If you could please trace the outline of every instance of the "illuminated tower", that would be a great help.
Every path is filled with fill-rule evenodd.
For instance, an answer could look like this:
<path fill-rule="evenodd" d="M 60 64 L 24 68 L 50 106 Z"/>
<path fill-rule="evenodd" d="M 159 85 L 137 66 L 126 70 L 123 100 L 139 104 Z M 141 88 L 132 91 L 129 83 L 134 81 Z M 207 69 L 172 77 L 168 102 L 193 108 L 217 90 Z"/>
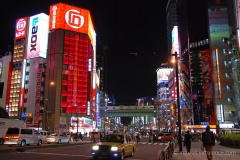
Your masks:
<path fill-rule="evenodd" d="M 96 33 L 95 33 L 89 10 L 83 9 L 78 7 L 67 5 L 62 3 L 58 3 L 50 6 L 50 19 L 49 28 L 50 32 L 49 36 L 48 51 L 46 77 L 45 90 L 46 124 L 45 128 L 51 131 L 61 129 L 70 130 L 73 132 L 83 131 L 83 127 L 85 121 L 92 120 L 91 125 L 97 123 L 95 122 L 96 96 L 96 76 L 95 78 L 96 70 Z"/>

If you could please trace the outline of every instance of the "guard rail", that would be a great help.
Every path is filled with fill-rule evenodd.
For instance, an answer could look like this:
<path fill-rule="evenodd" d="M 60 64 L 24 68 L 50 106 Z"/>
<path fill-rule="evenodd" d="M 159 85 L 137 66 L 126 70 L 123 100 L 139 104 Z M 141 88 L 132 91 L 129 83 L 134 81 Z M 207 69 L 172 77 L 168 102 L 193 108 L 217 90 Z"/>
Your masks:
<path fill-rule="evenodd" d="M 169 142 L 168 143 L 164 149 L 165 150 L 159 150 L 156 157 L 156 160 L 169 160 L 172 156 L 174 152 L 174 140 L 173 140 Z"/>

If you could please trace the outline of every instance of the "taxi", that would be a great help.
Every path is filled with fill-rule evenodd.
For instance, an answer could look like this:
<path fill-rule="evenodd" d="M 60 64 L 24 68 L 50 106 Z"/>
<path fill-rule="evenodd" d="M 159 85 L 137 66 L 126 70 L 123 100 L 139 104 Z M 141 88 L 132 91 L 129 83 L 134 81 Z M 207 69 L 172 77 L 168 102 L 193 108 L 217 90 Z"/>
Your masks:
<path fill-rule="evenodd" d="M 91 153 L 93 157 L 94 160 L 96 160 L 100 157 L 108 157 L 111 159 L 116 159 L 123 160 L 125 156 L 133 156 L 135 151 L 136 151 L 136 144 L 131 138 L 131 137 L 126 134 L 109 134 L 107 135 L 106 135 L 96 144 L 92 146 Z"/>

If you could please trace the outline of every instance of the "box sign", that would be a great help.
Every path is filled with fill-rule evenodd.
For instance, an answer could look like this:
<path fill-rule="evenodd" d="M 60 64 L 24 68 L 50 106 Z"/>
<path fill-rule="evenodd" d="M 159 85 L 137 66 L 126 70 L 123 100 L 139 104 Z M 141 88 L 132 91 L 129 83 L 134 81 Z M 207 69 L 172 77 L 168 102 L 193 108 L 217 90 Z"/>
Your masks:
<path fill-rule="evenodd" d="M 234 124 L 219 124 L 219 128 L 234 128 Z"/>
<path fill-rule="evenodd" d="M 87 34 L 89 37 L 91 41 L 93 46 L 97 45 L 96 44 L 96 35 L 92 22 L 89 10 L 84 9 L 69 5 L 61 3 L 56 3 L 58 4 L 51 5 L 50 8 L 50 15 L 49 26 L 49 30 L 62 29 L 76 32 L 81 33 Z"/>
<path fill-rule="evenodd" d="M 30 17 L 29 23 L 28 34 L 28 40 L 27 53 L 26 57 L 27 59 L 37 57 L 41 57 L 46 58 L 47 49 L 48 37 L 48 30 L 49 20 L 49 16 L 43 13 Z"/>
<path fill-rule="evenodd" d="M 29 18 L 26 17 L 16 20 L 16 26 L 15 35 L 15 39 L 21 39 L 26 37 L 27 31 L 28 19 Z"/>
<path fill-rule="evenodd" d="M 191 125 L 186 125 L 187 128 L 192 129 L 198 129 L 205 128 L 209 125 Z M 210 125 L 209 124 L 210 128 L 211 129 L 216 129 L 216 125 Z"/>

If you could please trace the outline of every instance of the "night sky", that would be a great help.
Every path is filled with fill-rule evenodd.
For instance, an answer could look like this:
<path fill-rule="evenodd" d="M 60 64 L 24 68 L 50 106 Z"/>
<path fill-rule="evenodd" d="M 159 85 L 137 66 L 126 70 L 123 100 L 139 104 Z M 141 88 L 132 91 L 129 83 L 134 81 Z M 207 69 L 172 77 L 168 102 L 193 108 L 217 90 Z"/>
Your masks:
<path fill-rule="evenodd" d="M 49 5 L 56 3 L 61 2 L 76 6 L 90 10 L 96 33 L 97 33 L 97 54 L 103 54 L 103 45 L 107 45 L 108 49 L 106 50 L 107 66 L 107 93 L 110 95 L 114 95 L 116 105 L 134 105 L 137 98 L 151 96 L 156 96 L 157 92 L 157 88 L 156 69 L 160 67 L 160 64 L 167 61 L 166 14 L 166 8 L 167 0 L 111 0 L 64 0 L 60 1 L 56 0 L 32 0 L 24 1 L 9 0 L 0 2 L 0 18 L 1 22 L 0 29 L 0 54 L 4 55 L 10 45 L 10 51 L 13 52 L 13 46 L 16 20 L 25 16 L 31 16 L 42 12 L 49 15 Z M 130 56 L 130 53 L 138 53 L 137 57 Z"/>

